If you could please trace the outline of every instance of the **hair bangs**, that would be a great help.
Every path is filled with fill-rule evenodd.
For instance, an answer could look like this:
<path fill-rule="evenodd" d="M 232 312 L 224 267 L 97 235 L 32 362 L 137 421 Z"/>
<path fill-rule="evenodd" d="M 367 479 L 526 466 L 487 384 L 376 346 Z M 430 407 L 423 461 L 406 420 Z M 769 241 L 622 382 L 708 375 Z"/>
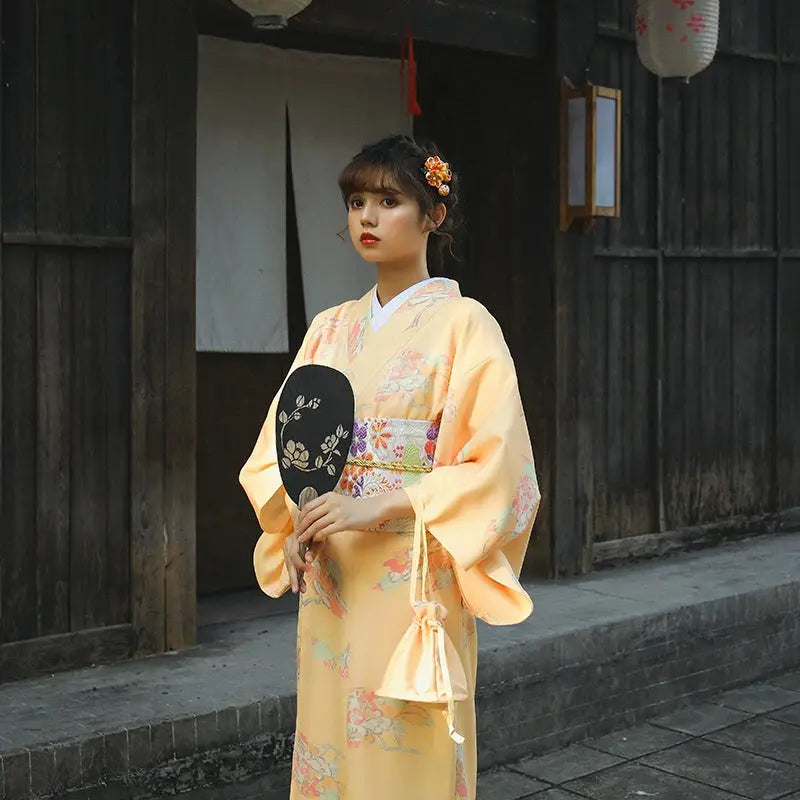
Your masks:
<path fill-rule="evenodd" d="M 351 196 L 360 192 L 369 192 L 378 194 L 385 193 L 395 194 L 400 192 L 413 193 L 414 187 L 398 166 L 393 163 L 379 163 L 369 161 L 357 157 L 345 167 L 339 177 L 339 185 L 345 205 Z"/>

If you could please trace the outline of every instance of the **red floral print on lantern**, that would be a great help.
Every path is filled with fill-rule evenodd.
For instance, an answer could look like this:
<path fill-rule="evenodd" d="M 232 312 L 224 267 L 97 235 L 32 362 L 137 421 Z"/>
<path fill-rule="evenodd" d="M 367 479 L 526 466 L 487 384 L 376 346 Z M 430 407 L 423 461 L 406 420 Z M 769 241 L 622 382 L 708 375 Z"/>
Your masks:
<path fill-rule="evenodd" d="M 636 30 L 638 36 L 643 36 L 648 29 L 648 25 L 647 25 L 643 16 L 639 15 L 636 20 Z"/>
<path fill-rule="evenodd" d="M 694 31 L 695 34 L 699 34 L 706 26 L 704 22 L 704 16 L 701 14 L 692 14 L 691 19 L 689 23 L 687 23 L 687 27 Z"/>
<path fill-rule="evenodd" d="M 673 4 L 679 6 L 681 10 L 685 10 L 690 7 L 695 5 L 695 0 L 673 0 Z"/>

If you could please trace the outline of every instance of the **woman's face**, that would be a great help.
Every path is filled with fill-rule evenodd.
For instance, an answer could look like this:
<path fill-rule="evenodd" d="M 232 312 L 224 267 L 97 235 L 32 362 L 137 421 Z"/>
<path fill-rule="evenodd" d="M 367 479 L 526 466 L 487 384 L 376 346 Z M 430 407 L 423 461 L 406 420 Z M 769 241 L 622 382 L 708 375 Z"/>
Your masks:
<path fill-rule="evenodd" d="M 369 263 L 389 263 L 417 259 L 425 252 L 428 234 L 433 227 L 430 220 L 421 214 L 419 205 L 415 199 L 395 189 L 389 187 L 370 191 L 355 192 L 348 198 L 348 228 L 355 250 Z"/>

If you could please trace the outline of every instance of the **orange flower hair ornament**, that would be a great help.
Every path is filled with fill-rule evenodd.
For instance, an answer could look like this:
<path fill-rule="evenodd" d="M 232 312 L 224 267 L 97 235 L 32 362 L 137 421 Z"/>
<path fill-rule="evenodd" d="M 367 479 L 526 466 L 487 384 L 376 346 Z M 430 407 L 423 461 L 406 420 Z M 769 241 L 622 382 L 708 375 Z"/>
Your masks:
<path fill-rule="evenodd" d="M 445 197 L 449 195 L 450 191 L 449 181 L 452 179 L 452 173 L 447 162 L 443 162 L 439 156 L 430 156 L 425 162 L 424 170 L 427 183 L 433 188 L 437 189 L 439 195 Z"/>

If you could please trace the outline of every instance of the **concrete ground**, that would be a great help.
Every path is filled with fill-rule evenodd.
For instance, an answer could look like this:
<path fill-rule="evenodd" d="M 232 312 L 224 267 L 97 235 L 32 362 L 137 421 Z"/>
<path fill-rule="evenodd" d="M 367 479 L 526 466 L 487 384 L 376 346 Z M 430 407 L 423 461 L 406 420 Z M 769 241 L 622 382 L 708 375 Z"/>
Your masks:
<path fill-rule="evenodd" d="M 483 778 L 481 800 L 510 800 L 538 793 L 546 800 L 574 797 L 709 800 L 727 797 L 800 799 L 799 761 L 791 733 L 800 738 L 798 675 L 772 679 L 800 666 L 800 534 L 782 534 L 604 571 L 569 580 L 526 583 L 536 601 L 536 613 L 523 624 L 503 629 L 480 625 L 477 706 L 480 769 L 512 763 L 513 769 Z M 0 799 L 149 800 L 177 795 L 189 800 L 286 800 L 296 705 L 294 648 L 296 619 L 291 612 L 271 617 L 272 610 L 291 611 L 291 600 L 277 604 L 255 591 L 204 609 L 199 645 L 187 651 L 0 685 Z M 768 682 L 748 708 L 736 693 L 706 705 L 711 697 L 756 681 Z M 599 737 L 634 726 L 629 739 Z M 691 703 L 689 718 L 666 716 Z M 505 780 L 517 783 L 506 790 L 491 783 Z M 735 753 L 729 768 L 720 758 Z"/>
<path fill-rule="evenodd" d="M 639 726 L 576 744 L 546 755 L 524 759 L 502 769 L 480 775 L 478 800 L 635 800 L 650 798 L 657 800 L 800 800 L 800 670 L 786 675 L 721 694 L 707 702 L 693 704 Z"/>

